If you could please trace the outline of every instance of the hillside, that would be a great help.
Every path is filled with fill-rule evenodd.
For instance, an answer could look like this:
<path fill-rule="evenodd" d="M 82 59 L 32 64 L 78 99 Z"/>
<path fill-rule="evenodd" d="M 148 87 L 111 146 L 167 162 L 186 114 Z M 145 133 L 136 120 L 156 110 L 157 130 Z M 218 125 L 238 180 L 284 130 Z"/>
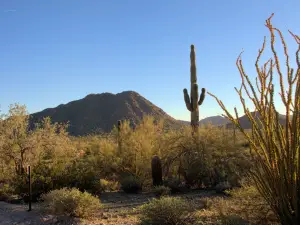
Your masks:
<path fill-rule="evenodd" d="M 208 117 L 204 119 L 202 119 L 199 123 L 200 125 L 204 125 L 210 123 L 215 126 L 223 125 L 228 123 L 229 121 L 228 119 L 222 116 L 210 116 L 212 117 Z"/>
<path fill-rule="evenodd" d="M 250 121 L 246 115 L 245 115 L 241 117 L 240 116 L 239 121 L 240 123 L 242 128 L 245 129 L 251 129 L 252 127 Z M 285 123 L 285 116 L 280 114 L 279 115 L 279 120 L 280 124 L 284 125 Z M 260 118 L 260 114 L 257 112 L 251 112 L 251 114 L 253 117 L 257 119 Z M 226 128 L 231 128 L 233 124 L 230 122 L 226 124 Z"/>
<path fill-rule="evenodd" d="M 96 134 L 102 132 L 108 132 L 112 130 L 113 126 L 117 124 L 117 121 L 126 119 L 130 120 L 132 124 L 137 124 L 144 115 L 151 115 L 158 119 L 164 119 L 167 125 L 174 127 L 178 127 L 182 125 L 176 120 L 167 114 L 161 109 L 134 91 L 126 91 L 116 94 L 107 93 L 97 94 L 91 94 L 82 99 L 70 102 L 66 104 L 62 104 L 54 108 L 48 108 L 38 113 L 31 114 L 31 125 L 39 121 L 44 117 L 50 117 L 53 122 L 69 122 L 69 133 L 76 136 L 79 135 Z"/>
<path fill-rule="evenodd" d="M 210 123 L 214 126 L 218 126 L 223 125 L 228 123 L 230 121 L 226 118 L 221 116 L 211 116 L 206 118 L 205 118 L 199 121 L 199 125 L 205 125 Z M 185 125 L 190 125 L 190 121 L 179 120 L 177 120 L 181 123 Z"/>

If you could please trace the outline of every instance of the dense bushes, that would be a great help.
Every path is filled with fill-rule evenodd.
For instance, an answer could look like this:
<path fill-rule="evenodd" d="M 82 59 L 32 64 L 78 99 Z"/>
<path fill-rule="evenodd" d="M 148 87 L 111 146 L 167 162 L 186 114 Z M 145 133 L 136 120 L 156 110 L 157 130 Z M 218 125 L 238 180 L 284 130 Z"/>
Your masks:
<path fill-rule="evenodd" d="M 63 215 L 79 217 L 86 218 L 92 216 L 100 210 L 102 206 L 99 199 L 86 192 L 81 192 L 77 189 L 73 188 L 73 189 L 62 188 L 64 189 L 54 190 L 44 195 L 42 195 L 42 199 L 47 209 L 52 213 L 59 215 Z"/>
<path fill-rule="evenodd" d="M 137 193 L 141 191 L 142 189 L 141 183 L 138 177 L 130 175 L 123 178 L 122 177 L 120 182 L 121 186 L 121 189 L 126 193 Z"/>
<path fill-rule="evenodd" d="M 13 192 L 12 188 L 7 184 L 0 184 L 0 201 L 6 201 L 10 200 L 11 196 L 12 196 Z"/>
<path fill-rule="evenodd" d="M 207 187 L 214 186 L 220 182 L 227 180 L 234 185 L 238 184 L 239 180 L 245 175 L 251 165 L 247 151 L 239 142 L 235 146 L 232 141 L 232 132 L 210 126 L 199 128 L 200 141 L 192 139 L 190 127 L 186 127 L 176 130 L 164 130 L 163 121 L 155 121 L 150 117 L 144 117 L 141 123 L 133 131 L 129 126 L 128 122 L 123 122 L 118 133 L 114 128 L 111 133 L 99 136 L 71 137 L 66 133 L 66 126 L 51 123 L 47 117 L 34 129 L 29 131 L 25 109 L 19 106 L 11 106 L 10 123 L 6 122 L 4 127 L 0 128 L 0 160 L 1 178 L 11 185 L 15 193 L 26 199 L 27 187 L 25 173 L 26 165 L 30 164 L 32 169 L 32 183 L 33 199 L 37 200 L 41 194 L 64 187 L 77 188 L 81 191 L 87 191 L 94 194 L 99 194 L 104 191 L 114 191 L 120 188 L 124 191 L 134 193 L 141 191 L 150 191 L 152 187 L 151 161 L 154 154 L 161 159 L 161 166 L 165 185 L 170 188 L 172 192 L 181 192 L 190 187 Z M 24 170 L 24 174 L 19 169 L 18 162 Z M 9 151 L 13 151 L 13 157 L 9 158 Z M 30 150 L 24 149 L 26 145 Z M 18 159 L 23 159 L 20 163 Z"/>

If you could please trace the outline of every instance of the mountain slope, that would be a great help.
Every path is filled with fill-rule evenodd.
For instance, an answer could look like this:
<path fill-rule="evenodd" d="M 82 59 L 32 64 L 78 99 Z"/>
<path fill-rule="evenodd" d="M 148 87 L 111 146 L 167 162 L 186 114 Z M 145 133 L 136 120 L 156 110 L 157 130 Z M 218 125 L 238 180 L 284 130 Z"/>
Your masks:
<path fill-rule="evenodd" d="M 228 119 L 222 116 L 212 116 L 201 120 L 199 123 L 200 125 L 204 124 L 203 125 L 210 123 L 215 126 L 223 125 L 228 123 L 229 121 Z"/>
<path fill-rule="evenodd" d="M 130 120 L 133 124 L 137 124 L 144 115 L 151 115 L 158 119 L 165 119 L 166 124 L 176 127 L 180 127 L 180 123 L 167 114 L 161 109 L 134 91 L 126 91 L 116 94 L 107 93 L 97 94 L 91 94 L 82 99 L 70 102 L 66 104 L 62 104 L 54 108 L 49 108 L 37 113 L 31 114 L 31 125 L 39 121 L 44 117 L 50 117 L 53 122 L 69 122 L 69 133 L 72 135 L 84 135 L 103 132 L 108 132 L 116 125 L 118 120 L 122 120 L 126 119 Z"/>
<path fill-rule="evenodd" d="M 240 116 L 239 121 L 240 123 L 242 128 L 245 129 L 250 129 L 252 128 L 251 123 L 247 116 L 245 115 L 241 117 Z M 284 115 L 279 114 L 279 122 L 281 125 L 285 125 L 285 122 L 286 120 Z M 256 120 L 259 120 L 257 119 L 261 117 L 260 116 L 259 112 L 251 112 L 252 117 L 256 119 Z M 230 122 L 226 124 L 226 128 L 231 128 L 233 126 L 232 122 Z M 259 125 L 259 122 L 257 121 L 258 123 Z"/>
<path fill-rule="evenodd" d="M 230 121 L 226 118 L 221 116 L 212 116 L 205 118 L 199 121 L 199 125 L 205 125 L 210 123 L 215 126 L 223 125 L 228 123 Z M 190 121 L 178 120 L 181 124 L 186 125 L 190 125 Z"/>

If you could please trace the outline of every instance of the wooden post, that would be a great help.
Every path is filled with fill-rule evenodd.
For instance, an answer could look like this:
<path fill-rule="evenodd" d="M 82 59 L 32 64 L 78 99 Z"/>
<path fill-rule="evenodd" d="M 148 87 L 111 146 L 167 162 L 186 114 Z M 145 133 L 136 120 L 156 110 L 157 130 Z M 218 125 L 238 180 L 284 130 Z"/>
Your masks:
<path fill-rule="evenodd" d="M 32 210 L 31 205 L 32 198 L 32 194 L 31 179 L 31 173 L 30 164 L 28 167 L 28 190 L 29 200 L 28 204 L 29 202 L 29 207 L 28 211 L 31 211 Z"/>

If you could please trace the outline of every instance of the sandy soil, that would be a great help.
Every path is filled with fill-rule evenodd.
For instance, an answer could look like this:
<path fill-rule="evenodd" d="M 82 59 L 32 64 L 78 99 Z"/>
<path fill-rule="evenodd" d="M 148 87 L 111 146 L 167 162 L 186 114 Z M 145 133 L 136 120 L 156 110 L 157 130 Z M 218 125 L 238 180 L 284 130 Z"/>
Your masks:
<path fill-rule="evenodd" d="M 104 208 L 97 217 L 90 220 L 81 220 L 77 218 L 59 217 L 47 214 L 48 213 L 43 212 L 38 202 L 32 205 L 32 211 L 28 212 L 28 205 L 12 204 L 4 202 L 0 202 L 0 225 L 26 225 L 63 224 L 78 224 L 82 225 L 93 224 L 106 225 L 111 224 L 118 225 L 134 225 L 138 224 L 137 212 L 136 214 L 135 210 L 137 207 L 147 202 L 155 196 L 152 194 L 147 193 L 139 194 L 129 194 L 112 192 L 114 193 L 103 193 L 100 198 L 104 206 Z M 201 207 L 201 198 L 204 197 L 216 196 L 215 191 L 196 191 L 189 193 L 179 195 L 192 201 Z"/>

